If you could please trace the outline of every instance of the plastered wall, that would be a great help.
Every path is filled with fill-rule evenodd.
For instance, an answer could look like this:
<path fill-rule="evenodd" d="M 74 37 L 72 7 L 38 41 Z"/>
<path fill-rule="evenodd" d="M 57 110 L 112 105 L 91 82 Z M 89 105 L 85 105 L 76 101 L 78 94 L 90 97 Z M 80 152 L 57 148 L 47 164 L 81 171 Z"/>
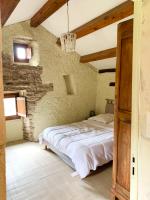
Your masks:
<path fill-rule="evenodd" d="M 142 28 L 141 49 L 141 72 L 140 77 L 141 75 L 141 79 L 140 86 L 141 84 L 140 97 L 140 113 L 139 117 L 140 127 L 140 137 L 139 158 L 139 190 L 138 194 L 140 200 L 150 200 L 150 13 L 149 15 L 150 9 L 150 1 L 148 0 L 144 0 L 143 3 L 143 13 Z"/>
<path fill-rule="evenodd" d="M 107 98 L 114 99 L 115 97 L 115 87 L 110 87 L 109 84 L 111 82 L 115 82 L 115 73 L 105 73 L 101 74 L 98 74 L 97 77 L 97 88 L 96 105 L 96 112 L 97 114 L 102 113 L 106 112 L 105 111 L 106 100 Z"/>
<path fill-rule="evenodd" d="M 79 56 L 75 53 L 67 55 L 61 51 L 60 47 L 57 46 L 56 43 L 57 38 L 51 34 L 47 31 L 41 26 L 35 29 L 30 27 L 29 22 L 23 22 L 14 25 L 8 26 L 3 28 L 3 52 L 8 54 L 12 56 L 12 46 L 13 38 L 18 36 L 25 36 L 30 37 L 37 41 L 39 45 L 40 55 L 40 61 L 39 65 L 43 67 L 43 71 L 42 78 L 43 84 L 49 82 L 54 84 L 54 91 L 49 92 L 38 102 L 33 115 L 34 123 L 34 139 L 37 140 L 40 132 L 45 128 L 49 126 L 66 123 L 77 121 L 84 119 L 88 116 L 90 110 L 94 110 L 95 108 L 97 85 L 97 73 L 92 69 L 90 65 L 86 64 L 79 64 Z M 74 87 L 74 95 L 67 95 L 63 75 L 67 75 L 65 74 L 71 75 Z"/>
<path fill-rule="evenodd" d="M 6 141 L 7 143 L 10 142 L 18 140 L 22 140 L 23 138 L 23 131 L 22 120 L 20 119 L 15 119 L 17 120 L 12 120 L 6 121 Z"/>

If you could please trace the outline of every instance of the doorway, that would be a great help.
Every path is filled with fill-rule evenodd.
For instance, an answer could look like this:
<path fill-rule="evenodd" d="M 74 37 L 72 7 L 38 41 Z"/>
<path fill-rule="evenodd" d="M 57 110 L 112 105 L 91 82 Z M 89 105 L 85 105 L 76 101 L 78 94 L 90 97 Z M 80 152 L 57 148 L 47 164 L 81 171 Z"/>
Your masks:
<path fill-rule="evenodd" d="M 4 133 L 5 128 L 4 123 L 3 112 L 4 111 L 0 110 L 1 124 L 1 131 L 2 129 L 0 136 L 0 148 L 2 161 L 1 162 L 2 164 L 0 165 L 4 167 L 0 168 L 0 177 L 2 187 L 0 187 L 0 192 L 2 199 L 5 199 L 5 191 L 6 193 L 5 184 L 5 179 L 4 172 L 5 174 L 4 165 L 4 154 L 5 140 Z M 133 108 L 132 125 L 132 131 L 137 134 L 136 129 L 138 132 L 137 114 L 138 102 L 139 102 L 137 97 L 140 96 L 136 93 L 135 95 L 135 92 L 133 96 L 133 97 L 135 101 L 134 102 Z M 137 172 L 134 177 L 131 177 L 131 199 L 137 199 L 137 190 L 138 190 L 137 183 Z M 139 137 L 138 139 L 138 137 L 133 134 L 135 136 L 134 139 L 133 143 L 132 144 L 132 156 L 133 158 L 133 154 L 138 161 L 138 156 L 137 152 L 138 147 L 137 146 Z M 135 77 L 133 85 L 133 87 L 138 89 L 134 90 L 134 92 L 136 91 L 138 92 L 139 80 L 139 72 L 136 68 L 135 73 Z M 142 3 L 138 1 L 138 2 L 135 1 L 135 9 L 140 9 L 141 5 Z M 1 106 L 2 104 L 3 92 L 1 88 L 0 94 Z M 134 39 L 138 41 L 140 35 L 136 35 Z M 134 67 L 136 63 L 137 64 L 138 64 L 139 67 L 138 59 L 137 62 L 135 58 L 134 59 Z M 139 54 L 138 50 L 137 48 L 137 53 L 136 55 Z M 2 76 L 1 78 L 1 86 L 2 84 Z M 137 14 L 137 19 L 139 16 L 137 12 Z M 137 189 L 135 190 L 135 184 Z M 135 49 L 134 53 L 135 55 L 135 50 L 136 51 Z M 138 167 L 137 163 L 136 166 Z M 142 10 L 138 10 L 140 11 Z M 135 12 L 136 14 L 136 11 Z M 140 15 L 141 17 L 141 14 Z M 136 137 L 136 140 L 135 138 Z"/>

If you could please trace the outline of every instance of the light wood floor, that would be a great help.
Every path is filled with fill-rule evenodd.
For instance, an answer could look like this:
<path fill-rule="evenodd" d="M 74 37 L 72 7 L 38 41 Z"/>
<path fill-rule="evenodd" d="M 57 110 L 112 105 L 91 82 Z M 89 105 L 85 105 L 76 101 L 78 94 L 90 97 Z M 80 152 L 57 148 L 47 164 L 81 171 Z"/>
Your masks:
<path fill-rule="evenodd" d="M 69 167 L 53 153 L 46 151 L 41 149 L 39 145 L 35 143 L 30 143 L 26 143 L 10 146 L 6 148 L 7 177 L 7 199 L 10 200 L 108 200 L 110 196 L 111 180 L 111 174 L 112 168 L 108 168 L 102 172 L 82 180 L 78 177 L 72 177 L 71 174 L 74 171 Z"/>

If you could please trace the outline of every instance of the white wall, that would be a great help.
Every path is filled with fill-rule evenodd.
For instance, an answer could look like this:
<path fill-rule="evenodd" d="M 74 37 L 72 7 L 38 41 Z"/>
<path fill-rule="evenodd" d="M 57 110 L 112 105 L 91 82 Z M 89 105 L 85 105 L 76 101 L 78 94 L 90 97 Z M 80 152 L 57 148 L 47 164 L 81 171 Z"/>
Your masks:
<path fill-rule="evenodd" d="M 7 143 L 10 142 L 18 140 L 22 140 L 23 138 L 23 130 L 22 121 L 21 119 L 18 119 L 14 120 L 10 120 L 6 121 L 6 141 Z"/>
<path fill-rule="evenodd" d="M 98 74 L 97 77 L 97 88 L 96 105 L 96 112 L 97 114 L 102 113 L 106 112 L 105 111 L 106 101 L 105 99 L 110 98 L 110 99 L 114 99 L 115 97 L 115 87 L 113 87 L 109 86 L 110 81 L 111 82 L 115 82 L 115 73 L 101 73 L 103 74 Z"/>
<path fill-rule="evenodd" d="M 139 91 L 140 91 L 140 107 L 139 105 L 140 111 L 139 117 L 140 133 L 140 139 L 139 160 L 139 189 L 138 196 L 140 200 L 150 200 L 150 1 L 148 0 L 144 0 L 143 3 L 143 10 L 142 31 L 141 52 L 141 75 L 140 73 L 141 79 L 141 84 L 140 82 L 141 87 Z M 148 139 L 146 136 L 147 134 L 149 137 Z"/>

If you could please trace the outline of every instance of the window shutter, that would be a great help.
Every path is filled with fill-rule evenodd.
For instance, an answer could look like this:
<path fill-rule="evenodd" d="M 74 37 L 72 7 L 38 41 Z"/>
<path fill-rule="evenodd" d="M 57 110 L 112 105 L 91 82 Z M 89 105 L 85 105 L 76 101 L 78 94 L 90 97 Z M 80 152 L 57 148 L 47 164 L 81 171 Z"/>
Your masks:
<path fill-rule="evenodd" d="M 27 116 L 26 100 L 26 98 L 24 97 L 18 97 L 16 98 L 17 102 L 17 110 L 18 116 L 25 117 Z"/>

